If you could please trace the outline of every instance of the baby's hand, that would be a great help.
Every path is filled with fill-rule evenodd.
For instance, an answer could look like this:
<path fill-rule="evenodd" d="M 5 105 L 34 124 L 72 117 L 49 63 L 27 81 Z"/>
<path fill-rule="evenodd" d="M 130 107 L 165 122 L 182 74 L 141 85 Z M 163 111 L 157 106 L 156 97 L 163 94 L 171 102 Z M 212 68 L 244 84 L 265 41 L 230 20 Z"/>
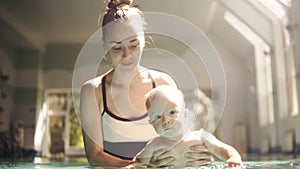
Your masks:
<path fill-rule="evenodd" d="M 231 167 L 242 166 L 242 162 L 240 157 L 234 156 L 230 157 L 226 162 L 226 166 Z"/>

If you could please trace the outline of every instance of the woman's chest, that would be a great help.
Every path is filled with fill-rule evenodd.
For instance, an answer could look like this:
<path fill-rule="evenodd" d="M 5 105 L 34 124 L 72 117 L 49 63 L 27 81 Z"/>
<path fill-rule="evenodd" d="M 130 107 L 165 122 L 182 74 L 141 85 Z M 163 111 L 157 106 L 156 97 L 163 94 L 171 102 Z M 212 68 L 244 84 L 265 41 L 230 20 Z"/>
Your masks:
<path fill-rule="evenodd" d="M 147 97 L 146 94 L 152 89 L 146 86 L 144 87 L 130 87 L 126 88 L 122 87 L 110 87 L 107 93 L 107 106 L 110 111 L 116 115 L 127 118 L 140 116 L 140 115 L 145 113 L 146 111 L 145 102 Z"/>

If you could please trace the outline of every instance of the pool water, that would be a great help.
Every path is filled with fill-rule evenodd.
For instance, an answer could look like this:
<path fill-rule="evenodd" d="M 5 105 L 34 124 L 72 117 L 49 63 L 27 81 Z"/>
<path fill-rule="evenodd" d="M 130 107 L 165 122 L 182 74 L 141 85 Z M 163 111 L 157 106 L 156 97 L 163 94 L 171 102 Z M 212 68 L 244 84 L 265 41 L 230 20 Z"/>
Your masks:
<path fill-rule="evenodd" d="M 22 162 L 17 162 L 15 163 L 4 163 L 0 164 L 0 168 L 3 169 L 38 169 L 76 169 L 89 168 L 88 164 L 78 164 L 60 163 L 44 163 L 38 164 L 34 163 Z"/>
<path fill-rule="evenodd" d="M 88 164 L 86 160 L 79 160 L 56 161 L 46 160 L 34 160 L 34 162 L 0 162 L 0 169 L 55 169 L 89 169 L 91 168 Z M 266 159 L 264 161 L 258 160 L 260 161 L 244 161 L 244 167 L 240 167 L 238 168 L 257 169 L 300 169 L 300 158 L 298 159 L 284 159 L 280 160 Z M 224 162 L 215 162 L 211 165 L 207 166 L 199 167 L 201 169 L 225 169 Z M 95 167 L 98 169 L 104 168 L 102 167 Z M 114 167 L 109 167 L 109 169 L 112 169 L 116 167 Z"/>

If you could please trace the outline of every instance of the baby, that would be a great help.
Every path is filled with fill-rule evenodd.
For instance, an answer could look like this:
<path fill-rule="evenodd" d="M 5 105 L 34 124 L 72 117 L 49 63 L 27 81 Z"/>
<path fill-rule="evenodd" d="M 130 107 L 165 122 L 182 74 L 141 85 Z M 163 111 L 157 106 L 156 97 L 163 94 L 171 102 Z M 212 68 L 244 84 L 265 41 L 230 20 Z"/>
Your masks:
<path fill-rule="evenodd" d="M 163 85 L 157 87 L 150 91 L 146 103 L 147 111 L 150 118 L 149 123 L 152 125 L 159 136 L 150 141 L 140 153 L 138 153 L 135 159 L 139 164 L 137 165 L 143 165 L 151 167 L 156 167 L 150 164 L 151 158 L 155 152 L 162 149 L 166 149 L 172 152 L 172 150 L 176 151 L 175 155 L 176 154 L 180 154 L 180 157 L 176 156 L 176 160 L 172 164 L 177 168 L 186 166 L 185 161 L 187 161 L 185 155 L 184 157 L 183 146 L 175 148 L 181 140 L 188 146 L 198 144 L 202 142 L 208 149 L 211 153 L 222 160 L 226 160 L 226 165 L 231 167 L 234 166 L 238 166 L 242 165 L 241 157 L 237 151 L 233 147 L 222 142 L 215 137 L 211 134 L 207 132 L 202 129 L 197 131 L 193 131 L 191 132 L 187 130 L 185 131 L 183 122 L 186 117 L 187 119 L 187 112 L 185 106 L 183 94 L 177 89 L 173 87 Z M 182 150 L 177 150 L 181 148 Z"/>

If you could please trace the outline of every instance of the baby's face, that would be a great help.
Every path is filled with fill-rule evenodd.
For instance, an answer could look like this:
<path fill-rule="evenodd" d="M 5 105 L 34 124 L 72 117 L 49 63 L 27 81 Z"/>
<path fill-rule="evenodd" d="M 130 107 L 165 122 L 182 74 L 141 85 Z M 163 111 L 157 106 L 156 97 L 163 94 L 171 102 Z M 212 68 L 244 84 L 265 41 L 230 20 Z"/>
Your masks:
<path fill-rule="evenodd" d="M 159 135 L 164 137 L 173 138 L 171 137 L 176 137 L 180 134 L 182 130 L 180 129 L 182 128 L 181 123 L 178 118 L 179 114 L 182 109 L 181 104 L 176 103 L 176 101 L 168 100 L 165 98 L 159 98 L 154 100 L 153 101 L 152 99 L 150 109 L 149 107 L 148 112 L 150 119 L 150 123 L 154 128 Z"/>

